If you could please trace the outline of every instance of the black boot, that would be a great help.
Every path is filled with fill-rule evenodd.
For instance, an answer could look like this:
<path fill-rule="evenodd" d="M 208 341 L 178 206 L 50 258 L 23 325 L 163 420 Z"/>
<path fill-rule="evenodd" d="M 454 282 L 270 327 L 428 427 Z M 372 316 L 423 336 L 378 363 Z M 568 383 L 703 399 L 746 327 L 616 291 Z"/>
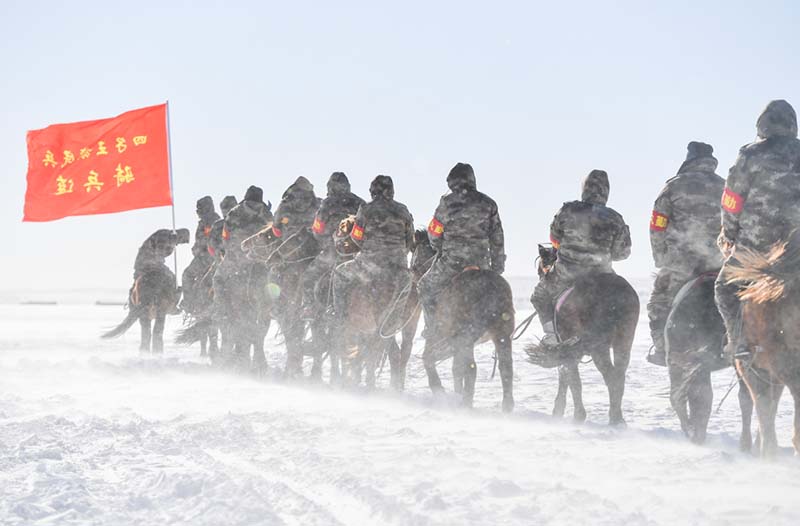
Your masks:
<path fill-rule="evenodd" d="M 649 363 L 660 366 L 665 367 L 667 366 L 666 359 L 666 355 L 664 337 L 663 333 L 660 335 L 653 336 L 653 345 L 650 349 L 651 352 L 646 356 L 646 359 Z"/>

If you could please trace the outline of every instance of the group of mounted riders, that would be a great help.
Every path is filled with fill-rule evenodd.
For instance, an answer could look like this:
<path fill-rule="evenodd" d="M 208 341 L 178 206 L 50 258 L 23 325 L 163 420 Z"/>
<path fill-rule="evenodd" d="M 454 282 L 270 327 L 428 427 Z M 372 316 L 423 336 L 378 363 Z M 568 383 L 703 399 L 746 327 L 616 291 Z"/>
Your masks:
<path fill-rule="evenodd" d="M 251 185 L 241 202 L 229 195 L 220 202 L 221 216 L 217 214 L 210 196 L 197 201 L 198 224 L 192 248 L 193 259 L 183 274 L 182 309 L 196 316 L 207 316 L 214 319 L 212 344 L 225 319 L 243 318 L 256 325 L 263 317 L 278 319 L 288 343 L 290 329 L 280 318 L 291 310 L 294 318 L 311 324 L 324 318 L 328 332 L 355 322 L 350 311 L 355 296 L 372 298 L 371 306 L 387 313 L 374 321 L 381 330 L 390 314 L 398 318 L 395 333 L 411 315 L 402 308 L 408 298 L 419 296 L 425 321 L 426 351 L 445 336 L 455 313 L 440 306 L 459 276 L 474 271 L 502 275 L 506 263 L 503 229 L 496 203 L 477 189 L 475 173 L 469 164 L 457 163 L 447 176 L 448 193 L 442 197 L 425 233 L 416 231 L 408 208 L 394 199 L 393 179 L 381 174 L 371 182 L 369 203 L 353 193 L 345 173 L 334 172 L 328 180 L 326 198 L 320 199 L 307 179 L 301 176 L 285 191 L 274 214 L 259 188 Z M 800 223 L 800 149 L 795 111 L 785 100 L 771 101 L 757 121 L 758 140 L 743 147 L 726 180 L 716 174 L 717 162 L 710 144 L 689 142 L 686 158 L 673 178 L 669 179 L 655 201 L 650 224 L 651 249 L 658 272 L 647 309 L 654 348 L 647 360 L 667 366 L 669 315 L 693 282 L 714 281 L 714 300 L 725 327 L 726 354 L 716 356 L 722 361 L 743 358 L 754 352 L 741 338 L 740 283 L 727 279 L 726 268 L 737 263 L 737 250 L 764 252 L 777 243 L 787 240 Z M 541 246 L 540 280 L 530 298 L 545 332 L 538 349 L 556 349 L 566 340 L 557 318 L 565 294 L 580 281 L 591 283 L 591 276 L 613 275 L 612 263 L 628 258 L 632 249 L 629 228 L 620 213 L 607 206 L 610 189 L 608 173 L 595 169 L 583 180 L 581 199 L 563 204 L 550 225 L 550 246 Z M 134 279 L 152 272 L 174 282 L 174 276 L 164 262 L 178 244 L 188 242 L 188 231 L 157 230 L 138 250 Z M 241 289 L 248 300 L 225 293 L 238 279 L 250 284 Z M 502 308 L 492 315 L 513 319 L 513 309 Z M 234 329 L 232 338 L 249 329 L 243 324 Z M 178 291 L 171 298 L 170 310 L 176 310 Z M 289 279 L 291 263 L 302 269 Z M 293 336 L 302 342 L 305 328 Z M 511 336 L 496 333 L 499 342 Z M 260 235 L 265 243 L 253 242 Z"/>

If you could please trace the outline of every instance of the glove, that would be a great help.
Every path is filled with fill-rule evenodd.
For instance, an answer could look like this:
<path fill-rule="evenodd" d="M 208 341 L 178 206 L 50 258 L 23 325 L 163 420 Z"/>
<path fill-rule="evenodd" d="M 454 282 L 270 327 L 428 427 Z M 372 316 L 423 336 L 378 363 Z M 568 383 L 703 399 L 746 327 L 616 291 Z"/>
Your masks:
<path fill-rule="evenodd" d="M 734 246 L 734 242 L 727 237 L 723 230 L 717 238 L 717 244 L 721 251 L 724 258 L 727 259 L 731 256 Z"/>

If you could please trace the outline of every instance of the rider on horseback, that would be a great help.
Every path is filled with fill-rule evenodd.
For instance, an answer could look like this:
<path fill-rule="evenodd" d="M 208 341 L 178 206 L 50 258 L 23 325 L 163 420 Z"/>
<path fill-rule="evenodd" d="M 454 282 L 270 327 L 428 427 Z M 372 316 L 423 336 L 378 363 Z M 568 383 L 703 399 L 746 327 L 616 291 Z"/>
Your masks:
<path fill-rule="evenodd" d="M 315 287 L 322 277 L 330 273 L 336 265 L 338 260 L 333 235 L 342 220 L 349 216 L 356 214 L 365 201 L 353 193 L 347 176 L 341 172 L 334 172 L 330 177 L 327 184 L 327 196 L 322 202 L 316 213 L 312 227 L 314 235 L 322 250 L 303 274 L 303 319 L 314 319 L 316 314 Z"/>
<path fill-rule="evenodd" d="M 224 241 L 225 257 L 217 268 L 213 277 L 214 299 L 214 310 L 219 318 L 232 314 L 225 311 L 225 306 L 220 303 L 220 299 L 224 294 L 225 286 L 229 279 L 233 278 L 249 261 L 245 259 L 245 255 L 241 248 L 241 242 L 259 231 L 272 221 L 273 217 L 269 206 L 263 202 L 263 192 L 261 188 L 251 185 L 246 192 L 244 200 L 232 208 L 225 217 L 222 234 Z"/>
<path fill-rule="evenodd" d="M 715 295 L 717 306 L 724 321 L 728 336 L 727 354 L 732 357 L 739 355 L 747 356 L 750 352 L 740 340 L 740 302 L 738 297 L 739 285 L 726 283 L 726 267 L 736 264 L 736 251 L 744 248 L 764 254 L 776 243 L 787 240 L 792 232 L 800 227 L 800 149 L 796 113 L 790 104 L 781 99 L 769 103 L 757 121 L 758 140 L 742 147 L 734 165 L 730 170 L 722 198 L 722 231 L 717 242 L 726 260 L 716 282 Z"/>
<path fill-rule="evenodd" d="M 713 147 L 707 144 L 693 141 L 688 144 L 686 161 L 680 166 L 676 176 L 668 180 L 655 202 L 650 223 L 650 239 L 655 266 L 659 269 L 648 306 L 651 334 L 655 352 L 646 359 L 657 365 L 666 366 L 664 331 L 673 300 L 681 287 L 691 279 L 707 271 L 715 271 L 721 267 L 722 260 L 714 240 L 719 232 L 719 197 L 723 191 L 725 180 L 715 173 L 717 161 L 713 156 Z"/>
<path fill-rule="evenodd" d="M 473 169 L 470 164 L 458 163 L 451 170 L 446 181 L 451 192 L 442 197 L 428 228 L 428 239 L 437 252 L 436 259 L 429 271 L 421 278 L 418 287 L 425 319 L 424 337 L 431 338 L 434 333 L 437 298 L 440 292 L 446 288 L 452 279 L 467 268 L 490 270 L 503 274 L 505 264 L 504 234 L 496 203 L 490 198 L 476 189 L 476 181 Z"/>
<path fill-rule="evenodd" d="M 218 265 L 224 254 L 224 242 L 225 240 L 223 236 L 225 221 L 230 211 L 236 206 L 238 202 L 234 195 L 227 195 L 220 203 L 221 218 L 216 220 L 212 225 L 209 237 L 207 251 L 215 260 Z"/>
<path fill-rule="evenodd" d="M 182 306 L 185 310 L 192 311 L 196 299 L 195 288 L 198 283 L 208 271 L 213 263 L 213 258 L 208 251 L 208 247 L 212 226 L 221 217 L 215 212 L 213 200 L 210 196 L 205 196 L 197 201 L 196 210 L 199 219 L 195 235 L 195 241 L 191 249 L 193 258 L 182 274 L 182 283 L 184 298 Z"/>
<path fill-rule="evenodd" d="M 612 262 L 628 259 L 631 249 L 630 232 L 621 215 L 606 205 L 610 188 L 607 173 L 601 170 L 594 170 L 583 180 L 581 201 L 566 202 L 553 219 L 550 228 L 550 239 L 557 252 L 557 259 L 553 267 L 538 283 L 531 298 L 545 333 L 541 343 L 547 346 L 556 345 L 558 341 L 554 326 L 554 302 L 556 297 L 573 283 L 579 276 L 592 273 L 613 273 Z"/>
<path fill-rule="evenodd" d="M 361 294 L 367 293 L 371 290 L 391 286 L 395 294 L 402 282 L 408 280 L 408 253 L 412 250 L 414 242 L 413 218 L 405 205 L 394 200 L 394 188 L 392 178 L 380 174 L 371 182 L 370 189 L 372 201 L 359 208 L 349 239 L 361 247 L 354 259 L 335 268 L 333 279 L 335 320 L 340 325 L 345 321 L 351 291 L 357 288 Z"/>
<path fill-rule="evenodd" d="M 136 289 L 138 280 L 148 274 L 154 273 L 167 276 L 172 283 L 176 282 L 175 274 L 163 261 L 171 255 L 178 244 L 185 244 L 189 242 L 189 229 L 179 229 L 175 231 L 168 229 L 160 229 L 149 236 L 139 248 L 134 265 L 134 283 L 131 292 Z M 179 289 L 175 289 L 175 306 L 180 296 Z M 172 313 L 178 313 L 176 305 Z"/>
<path fill-rule="evenodd" d="M 320 200 L 315 195 L 313 186 L 305 177 L 301 176 L 283 193 L 281 202 L 276 210 L 273 226 L 273 232 L 276 237 L 285 240 L 302 229 L 312 227 L 315 214 L 320 205 Z"/>

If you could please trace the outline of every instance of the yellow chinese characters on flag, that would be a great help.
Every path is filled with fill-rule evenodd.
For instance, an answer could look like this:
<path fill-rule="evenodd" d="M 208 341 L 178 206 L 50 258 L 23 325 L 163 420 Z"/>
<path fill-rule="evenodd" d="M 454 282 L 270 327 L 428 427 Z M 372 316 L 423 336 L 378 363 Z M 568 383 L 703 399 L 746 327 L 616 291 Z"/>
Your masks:
<path fill-rule="evenodd" d="M 55 125 L 28 132 L 27 139 L 29 161 L 23 221 L 48 221 L 70 216 L 110 213 L 172 204 L 169 173 L 168 142 L 166 122 L 166 103 L 127 112 L 114 118 Z"/>

